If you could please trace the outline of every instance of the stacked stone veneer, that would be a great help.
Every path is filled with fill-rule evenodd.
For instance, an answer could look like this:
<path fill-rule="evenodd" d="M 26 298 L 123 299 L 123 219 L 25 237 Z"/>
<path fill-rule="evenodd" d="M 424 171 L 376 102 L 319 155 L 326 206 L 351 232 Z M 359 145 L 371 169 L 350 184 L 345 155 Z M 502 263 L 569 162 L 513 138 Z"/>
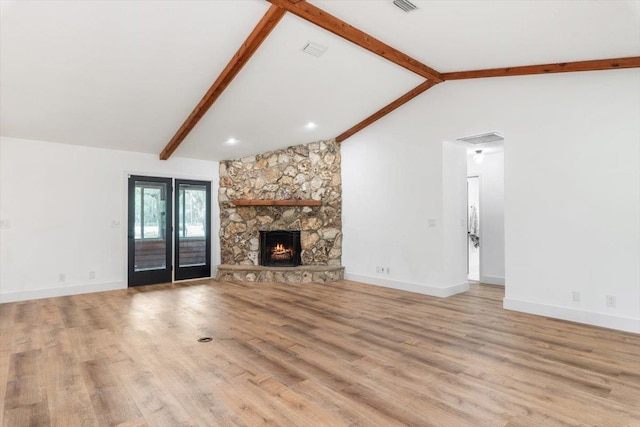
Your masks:
<path fill-rule="evenodd" d="M 334 141 L 321 141 L 234 160 L 220 161 L 220 183 L 219 187 L 221 260 L 223 265 L 239 265 L 254 266 L 259 264 L 259 230 L 301 230 L 301 256 L 302 266 L 326 266 L 337 267 L 341 266 L 342 244 L 342 229 L 341 212 L 342 206 L 340 145 Z M 317 207 L 301 206 L 290 207 L 278 206 L 236 207 L 232 202 L 239 199 L 278 200 L 319 200 L 323 204 Z M 343 278 L 329 274 L 333 280 Z M 252 274 L 248 280 L 256 280 Z"/>

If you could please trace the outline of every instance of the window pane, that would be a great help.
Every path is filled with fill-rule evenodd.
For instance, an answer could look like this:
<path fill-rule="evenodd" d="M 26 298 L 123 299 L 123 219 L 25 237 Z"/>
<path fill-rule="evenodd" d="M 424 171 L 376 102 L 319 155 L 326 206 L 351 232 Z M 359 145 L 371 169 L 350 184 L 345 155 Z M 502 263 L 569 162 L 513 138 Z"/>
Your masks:
<path fill-rule="evenodd" d="M 206 197 L 207 195 L 206 186 L 191 184 L 180 184 L 178 191 L 179 222 L 178 227 L 180 239 L 179 245 L 180 257 L 180 263 L 179 267 L 186 267 L 206 264 L 206 223 L 205 219 L 207 214 L 206 209 Z"/>
<path fill-rule="evenodd" d="M 135 213 L 134 228 L 134 236 L 136 240 L 142 238 L 141 214 L 141 188 L 136 186 L 135 191 L 135 210 L 134 215 Z"/>
<path fill-rule="evenodd" d="M 135 260 L 134 267 L 135 271 L 146 271 L 166 268 L 166 250 L 165 235 L 166 203 L 167 185 L 154 182 L 137 181 L 135 191 L 135 223 L 134 227 L 135 239 Z"/>
<path fill-rule="evenodd" d="M 164 210 L 161 204 L 161 190 L 158 188 L 149 188 L 147 187 L 143 189 L 144 198 L 143 202 L 144 216 L 144 238 L 160 238 L 161 234 L 160 221 Z"/>
<path fill-rule="evenodd" d="M 205 186 L 185 186 L 179 196 L 184 198 L 181 205 L 184 206 L 184 213 L 182 217 L 184 217 L 182 235 L 184 237 L 204 237 L 206 232 L 205 227 L 206 203 L 205 204 L 206 192 Z"/>

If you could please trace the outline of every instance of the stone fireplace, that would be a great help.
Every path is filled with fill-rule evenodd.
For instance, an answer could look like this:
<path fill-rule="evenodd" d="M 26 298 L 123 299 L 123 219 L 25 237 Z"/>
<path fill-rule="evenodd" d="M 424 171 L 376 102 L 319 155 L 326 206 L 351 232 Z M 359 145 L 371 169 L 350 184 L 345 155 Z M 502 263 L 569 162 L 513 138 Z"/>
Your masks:
<path fill-rule="evenodd" d="M 218 196 L 220 209 L 220 243 L 222 264 L 218 268 L 217 278 L 221 280 L 299 282 L 327 282 L 343 279 L 344 269 L 341 265 L 342 246 L 340 145 L 334 141 L 321 141 L 238 159 L 220 162 L 220 183 Z M 299 236 L 299 248 L 293 260 L 289 259 L 296 250 L 295 246 L 288 247 L 284 242 L 270 243 L 262 240 L 271 232 L 288 233 Z M 261 251 L 262 243 L 269 247 Z M 265 255 L 271 257 L 270 262 L 266 262 Z"/>

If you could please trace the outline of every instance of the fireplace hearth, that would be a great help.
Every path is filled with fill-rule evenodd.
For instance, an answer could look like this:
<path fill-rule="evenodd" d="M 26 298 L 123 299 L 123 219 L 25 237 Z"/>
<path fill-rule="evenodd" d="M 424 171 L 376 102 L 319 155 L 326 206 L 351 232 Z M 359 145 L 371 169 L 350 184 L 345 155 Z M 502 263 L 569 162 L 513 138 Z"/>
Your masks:
<path fill-rule="evenodd" d="M 293 267 L 301 265 L 301 252 L 300 231 L 276 230 L 274 231 L 260 231 L 260 265 L 264 266 L 283 267 Z"/>

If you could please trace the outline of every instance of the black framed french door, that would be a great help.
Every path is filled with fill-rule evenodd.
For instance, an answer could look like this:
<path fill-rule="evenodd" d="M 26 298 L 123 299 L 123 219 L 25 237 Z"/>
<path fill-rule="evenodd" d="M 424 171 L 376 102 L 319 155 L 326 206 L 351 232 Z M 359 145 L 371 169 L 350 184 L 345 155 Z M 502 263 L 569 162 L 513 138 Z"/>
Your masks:
<path fill-rule="evenodd" d="M 128 286 L 134 286 L 172 282 L 172 178 L 167 178 L 140 176 L 129 176 L 128 186 Z"/>
<path fill-rule="evenodd" d="M 175 179 L 175 222 L 174 251 L 175 279 L 180 280 L 211 276 L 211 182 Z"/>

